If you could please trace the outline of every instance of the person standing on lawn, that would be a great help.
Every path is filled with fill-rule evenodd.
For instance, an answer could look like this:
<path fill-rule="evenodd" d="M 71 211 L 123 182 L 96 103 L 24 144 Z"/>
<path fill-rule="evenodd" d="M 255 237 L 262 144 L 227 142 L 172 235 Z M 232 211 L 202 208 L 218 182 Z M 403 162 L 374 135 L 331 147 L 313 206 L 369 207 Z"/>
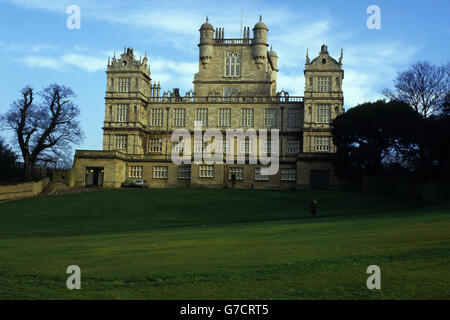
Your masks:
<path fill-rule="evenodd" d="M 318 211 L 318 202 L 317 200 L 313 200 L 311 203 L 310 208 L 310 216 L 315 217 L 317 217 Z"/>

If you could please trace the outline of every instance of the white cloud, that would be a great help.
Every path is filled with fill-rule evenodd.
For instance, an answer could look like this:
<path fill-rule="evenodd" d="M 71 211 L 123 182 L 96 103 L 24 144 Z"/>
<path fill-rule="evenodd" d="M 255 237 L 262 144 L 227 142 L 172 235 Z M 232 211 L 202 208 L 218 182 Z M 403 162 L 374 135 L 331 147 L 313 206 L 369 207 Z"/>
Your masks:
<path fill-rule="evenodd" d="M 288 92 L 292 96 L 303 96 L 304 90 L 304 79 L 303 74 L 293 75 L 289 75 L 282 73 L 284 72 L 279 72 L 278 74 L 277 85 L 277 91 L 279 91 L 283 90 Z"/>
<path fill-rule="evenodd" d="M 0 0 L 1 2 L 8 3 L 25 8 L 30 9 L 40 9 L 49 11 L 61 14 L 66 14 L 67 7 L 71 5 L 77 5 L 81 8 L 87 12 L 91 10 L 93 11 L 111 9 L 115 7 L 117 8 L 120 2 L 116 0 L 105 1 L 83 0 L 56 0 L 58 1 L 50 0 Z"/>
<path fill-rule="evenodd" d="M 345 105 L 349 107 L 370 100 L 380 98 L 379 90 L 385 85 L 389 85 L 396 72 L 411 62 L 419 48 L 415 45 L 396 40 L 383 39 L 372 42 L 362 38 L 358 31 L 344 29 L 332 14 L 323 13 L 312 15 L 307 12 L 300 14 L 281 4 L 275 8 L 269 3 L 247 1 L 245 7 L 244 26 L 252 27 L 257 21 L 259 13 L 263 13 L 263 20 L 269 27 L 269 42 L 279 55 L 278 66 L 280 70 L 278 78 L 278 90 L 287 89 L 291 95 L 303 95 L 304 85 L 303 72 L 307 47 L 312 60 L 319 53 L 321 44 L 327 44 L 332 56 L 338 59 L 340 48 L 344 48 L 344 89 Z M 149 54 L 152 79 L 161 81 L 166 88 L 180 87 L 187 90 L 192 88 L 192 80 L 198 69 L 196 54 L 199 28 L 207 14 L 214 27 L 225 27 L 225 37 L 239 37 L 240 17 L 240 1 L 233 6 L 226 2 L 182 1 L 161 2 L 157 1 L 135 2 L 130 3 L 119 0 L 102 1 L 86 0 L 79 0 L 75 2 L 81 7 L 82 19 L 99 21 L 128 27 L 132 32 L 145 30 L 149 38 L 139 36 L 139 43 L 149 45 L 148 50 L 158 45 L 173 51 L 166 56 Z M 27 66 L 47 68 L 60 71 L 75 67 L 88 72 L 105 71 L 107 56 L 104 52 L 97 56 L 88 56 L 83 54 L 86 48 L 76 47 L 74 52 L 63 52 L 56 58 L 34 55 L 38 53 L 53 49 L 44 45 L 8 47 L 0 41 L 0 50 L 28 51 L 24 60 Z M 65 9 L 74 1 L 33 0 L 0 0 L 27 8 L 48 10 L 60 14 L 66 15 Z"/>
<path fill-rule="evenodd" d="M 47 68 L 53 70 L 60 71 L 64 71 L 68 70 L 68 67 L 73 67 L 89 72 L 94 72 L 98 71 L 105 70 L 107 63 L 106 58 L 101 58 L 89 56 L 78 54 L 65 54 L 58 57 L 34 56 L 27 56 L 23 58 L 23 61 L 27 67 L 34 68 Z"/>
<path fill-rule="evenodd" d="M 68 54 L 61 56 L 60 60 L 66 65 L 70 65 L 89 72 L 94 72 L 98 71 L 105 70 L 107 63 L 106 58 L 100 58 L 94 57 L 78 54 Z"/>
<path fill-rule="evenodd" d="M 70 2 L 68 1 L 57 1 L 39 0 L 35 0 L 31 1 L 27 0 L 1 0 L 1 2 L 9 3 L 26 8 L 40 9 L 44 9 L 54 11 L 62 11 L 62 7 L 63 8 L 67 7 L 64 2 Z"/>
<path fill-rule="evenodd" d="M 321 45 L 327 42 L 331 21 L 316 21 L 311 23 L 306 21 L 303 23 L 297 24 L 295 28 L 289 27 L 278 34 L 269 35 L 269 40 L 272 44 L 279 57 L 279 67 L 295 67 L 305 63 L 306 50 L 308 47 L 314 56 L 316 50 L 319 53 Z"/>
<path fill-rule="evenodd" d="M 373 86 L 373 81 L 371 81 L 375 74 L 366 73 L 351 69 L 347 69 L 345 72 L 345 78 L 343 84 L 344 97 L 345 101 L 344 102 L 346 106 L 350 106 L 352 107 L 365 102 L 370 101 L 376 100 L 381 97 Z"/>
<path fill-rule="evenodd" d="M 40 52 L 57 50 L 58 48 L 57 46 L 44 44 L 14 43 L 5 43 L 4 41 L 0 41 L 0 51 L 3 52 L 13 53 L 20 52 L 29 52 L 36 53 Z"/>
<path fill-rule="evenodd" d="M 84 52 L 88 51 L 88 48 L 84 46 L 76 45 L 75 44 L 74 49 L 77 52 Z"/>
<path fill-rule="evenodd" d="M 169 70 L 177 74 L 190 74 L 192 75 L 198 71 L 198 63 L 183 62 L 179 62 L 171 60 L 167 60 L 162 58 L 157 58 L 150 61 L 152 71 L 167 71 Z"/>
<path fill-rule="evenodd" d="M 345 48 L 344 53 L 344 64 L 345 78 L 343 83 L 344 89 L 345 105 L 351 107 L 364 102 L 377 100 L 384 97 L 379 93 L 383 86 L 389 86 L 391 79 L 393 79 L 400 68 L 405 67 L 410 63 L 419 49 L 414 46 L 400 42 L 387 41 L 389 42 L 377 42 L 353 44 Z"/>
<path fill-rule="evenodd" d="M 31 56 L 27 56 L 23 58 L 23 63 L 24 61 L 25 65 L 31 68 L 46 68 L 54 70 L 59 71 L 63 70 L 63 64 L 58 59 L 47 57 Z"/>
<path fill-rule="evenodd" d="M 368 42 L 348 45 L 345 49 L 345 64 L 354 67 L 374 67 L 378 68 L 386 66 L 389 67 L 389 66 L 407 63 L 417 52 L 418 48 L 412 45 L 403 43 L 399 41 L 385 41 L 381 42 Z"/>
<path fill-rule="evenodd" d="M 180 1 L 170 1 L 164 2 L 153 0 L 142 2 L 135 1 L 131 3 L 118 0 L 101 1 L 89 0 L 62 0 L 58 1 L 50 0 L 0 0 L 4 2 L 30 9 L 36 9 L 54 12 L 58 14 L 67 15 L 66 10 L 69 5 L 77 4 L 80 8 L 82 17 L 82 26 L 85 19 L 99 21 L 114 24 L 121 24 L 136 30 L 145 30 L 151 35 L 152 41 L 168 43 L 180 51 L 192 50 L 191 46 L 193 42 L 198 40 L 198 29 L 208 15 L 213 26 L 225 28 L 226 37 L 240 37 L 240 5 L 216 1 L 206 2 L 202 0 Z M 248 25 L 252 28 L 257 21 L 259 13 L 264 13 L 264 22 L 270 25 L 287 24 L 289 19 L 298 19 L 300 15 L 292 12 L 287 8 L 280 6 L 274 7 L 268 3 L 254 2 L 249 1 L 245 6 L 244 26 Z"/>
<path fill-rule="evenodd" d="M 163 91 L 166 91 L 176 87 L 181 89 L 181 92 L 186 91 L 193 89 L 193 85 L 192 83 L 195 73 L 198 72 L 198 63 L 184 62 L 179 62 L 171 60 L 161 58 L 157 58 L 150 61 L 151 72 L 151 76 L 154 81 L 160 81 L 163 87 Z"/>

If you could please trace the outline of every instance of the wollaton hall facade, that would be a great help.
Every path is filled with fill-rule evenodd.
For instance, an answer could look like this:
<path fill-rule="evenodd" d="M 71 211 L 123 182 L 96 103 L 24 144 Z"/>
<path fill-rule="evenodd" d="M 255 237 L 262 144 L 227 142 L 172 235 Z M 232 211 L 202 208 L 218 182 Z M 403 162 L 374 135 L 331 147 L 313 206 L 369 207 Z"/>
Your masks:
<path fill-rule="evenodd" d="M 307 54 L 304 72 L 305 80 L 304 96 L 290 96 L 285 91 L 277 92 L 277 54 L 269 46 L 267 40 L 268 28 L 261 20 L 253 27 L 253 39 L 248 27 L 244 28 L 242 39 L 226 39 L 222 28 L 214 29 L 207 19 L 200 29 L 199 58 L 199 71 L 194 76 L 194 90 L 181 96 L 178 89 L 163 93 L 159 82 L 152 81 L 147 57 L 137 59 L 130 48 L 108 62 L 105 113 L 103 128 L 103 151 L 76 150 L 71 185 L 117 187 L 126 180 L 144 179 L 153 187 L 203 186 L 214 187 L 233 186 L 237 188 L 302 188 L 327 189 L 335 187 L 340 183 L 333 172 L 332 157 L 335 150 L 331 136 L 331 121 L 343 111 L 343 98 L 342 83 L 344 76 L 342 65 L 342 52 L 338 62 L 328 54 L 327 46 L 323 45 L 318 56 L 311 60 Z M 275 175 L 266 176 L 261 174 L 262 164 L 216 164 L 197 163 L 177 165 L 172 162 L 171 153 L 174 146 L 182 151 L 183 145 L 171 141 L 172 132 L 177 129 L 186 129 L 192 134 L 191 153 L 200 152 L 214 141 L 194 141 L 194 121 L 201 121 L 203 130 L 214 128 L 221 130 L 225 136 L 226 129 L 268 129 L 279 129 L 279 172 Z M 239 152 L 248 154 L 261 146 L 249 140 L 237 140 L 217 145 L 215 151 L 227 153 L 233 148 L 235 156 Z"/>

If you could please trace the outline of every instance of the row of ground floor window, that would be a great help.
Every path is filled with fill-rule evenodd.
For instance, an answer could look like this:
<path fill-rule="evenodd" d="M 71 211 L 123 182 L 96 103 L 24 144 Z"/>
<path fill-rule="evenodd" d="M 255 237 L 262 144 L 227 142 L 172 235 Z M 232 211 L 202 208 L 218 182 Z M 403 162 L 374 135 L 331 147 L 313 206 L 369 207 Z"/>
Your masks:
<path fill-rule="evenodd" d="M 142 179 L 146 180 L 151 187 L 229 187 L 233 186 L 239 188 L 288 188 L 335 189 L 339 187 L 340 182 L 334 173 L 331 155 L 317 154 L 299 154 L 296 158 L 286 159 L 281 159 L 275 175 L 264 175 L 261 169 L 271 165 L 249 164 L 247 160 L 243 165 L 236 161 L 232 164 L 220 163 L 209 164 L 204 162 L 178 165 L 167 159 L 155 159 L 140 155 L 129 155 L 116 151 L 82 150 L 76 150 L 75 154 L 74 165 L 71 171 L 69 185 L 72 187 L 101 186 L 109 188 L 119 188 L 124 181 Z"/>
<path fill-rule="evenodd" d="M 121 164 L 117 161 L 79 161 L 75 168 L 73 186 L 85 186 L 120 187 L 125 180 L 145 179 L 151 187 L 234 187 L 238 188 L 273 189 L 309 188 L 317 190 L 328 190 L 336 186 L 335 178 L 331 169 L 324 167 L 299 167 L 294 164 L 290 165 L 282 164 L 275 175 L 261 175 L 261 166 L 251 165 L 240 166 L 236 165 L 203 164 L 197 165 L 179 165 L 160 163 L 145 163 L 141 164 L 129 163 Z"/>
<path fill-rule="evenodd" d="M 228 167 L 228 181 L 243 181 L 245 177 L 245 167 Z M 168 179 L 169 166 L 156 165 L 151 167 L 152 175 L 152 179 Z M 215 169 L 214 165 L 201 164 L 203 165 L 199 165 L 198 178 L 209 178 L 211 179 L 215 177 Z M 280 168 L 280 180 L 282 181 L 295 182 L 296 180 L 296 168 Z M 144 166 L 138 166 L 130 165 L 128 168 L 128 178 L 133 179 L 140 179 L 144 178 Z M 188 166 L 180 166 L 170 169 L 176 169 L 178 173 L 178 180 L 191 180 L 192 169 L 190 165 Z M 253 168 L 247 168 L 247 170 L 254 170 L 254 181 L 270 181 L 270 176 L 261 174 L 261 167 L 257 167 Z M 87 174 L 92 173 L 90 172 L 88 167 Z"/>

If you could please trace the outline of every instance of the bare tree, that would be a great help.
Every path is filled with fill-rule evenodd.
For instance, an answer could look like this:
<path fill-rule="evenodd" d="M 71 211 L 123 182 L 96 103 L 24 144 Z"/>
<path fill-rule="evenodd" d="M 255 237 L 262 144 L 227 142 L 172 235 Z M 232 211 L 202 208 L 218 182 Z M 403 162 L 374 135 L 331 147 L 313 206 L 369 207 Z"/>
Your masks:
<path fill-rule="evenodd" d="M 450 91 L 448 91 L 445 96 L 444 98 L 444 102 L 442 104 L 441 109 L 440 107 L 441 115 L 447 116 L 450 116 Z M 450 71 L 450 66 L 449 69 Z"/>
<path fill-rule="evenodd" d="M 442 66 L 433 65 L 426 61 L 419 61 L 413 65 L 407 70 L 399 73 L 394 81 L 394 89 L 384 88 L 381 93 L 388 98 L 392 100 L 396 100 L 408 103 L 420 114 L 425 118 L 431 115 L 441 109 L 445 96 L 450 89 L 450 62 Z"/>
<path fill-rule="evenodd" d="M 2 137 L 0 137 L 0 183 L 5 180 L 8 180 L 15 175 L 15 172 L 17 168 L 17 162 L 16 164 L 17 157 L 15 153 L 13 151 L 9 146 L 9 145 L 5 143 Z"/>
<path fill-rule="evenodd" d="M 24 162 L 25 173 L 28 178 L 32 178 L 33 168 L 38 161 L 48 162 L 49 160 L 54 162 L 70 153 L 72 144 L 79 144 L 83 139 L 83 134 L 77 119 L 80 112 L 78 106 L 71 101 L 75 96 L 74 92 L 70 88 L 55 84 L 53 84 L 36 94 L 40 99 L 39 103 L 35 103 L 35 95 L 32 88 L 27 86 L 21 92 L 22 98 L 12 103 L 11 107 L 1 119 L 6 128 L 12 129 L 16 132 L 17 144 L 21 151 Z"/>

